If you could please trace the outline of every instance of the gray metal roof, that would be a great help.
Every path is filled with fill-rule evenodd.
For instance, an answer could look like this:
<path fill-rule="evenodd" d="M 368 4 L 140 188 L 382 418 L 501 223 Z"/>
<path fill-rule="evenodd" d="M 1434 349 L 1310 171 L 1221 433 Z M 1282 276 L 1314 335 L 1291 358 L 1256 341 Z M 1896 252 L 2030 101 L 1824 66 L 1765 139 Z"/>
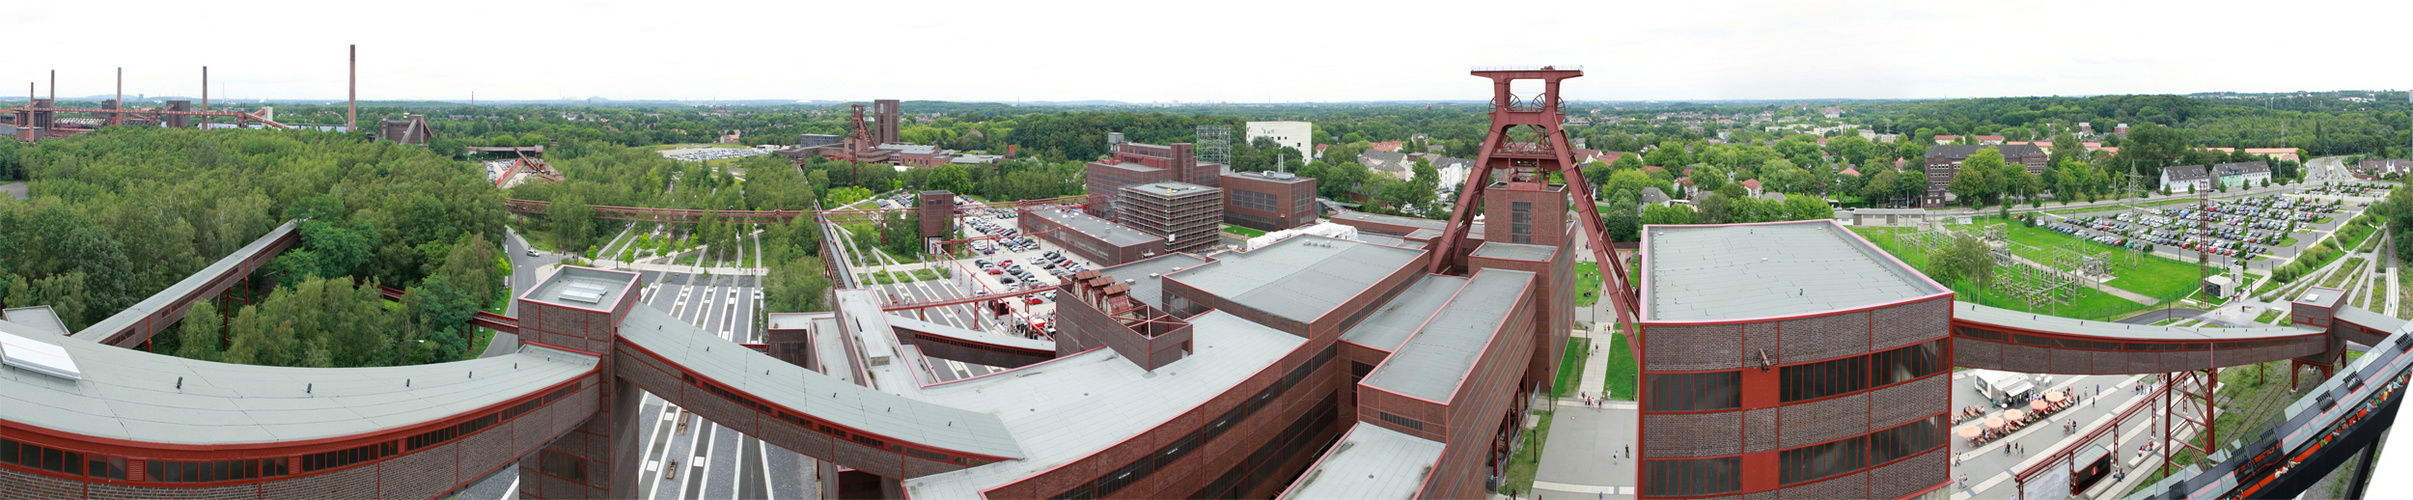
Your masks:
<path fill-rule="evenodd" d="M 1904 267 L 1829 219 L 1768 224 L 1708 226 L 1650 226 L 1645 229 L 1646 317 L 1653 320 L 1700 320 L 1757 318 L 1833 310 L 1927 296 L 1946 291 L 1913 270 Z"/>
<path fill-rule="evenodd" d="M 1124 187 L 1123 189 L 1129 191 L 1133 190 L 1164 194 L 1170 196 L 1174 196 L 1204 191 L 1216 190 L 1216 188 L 1183 182 L 1173 181 L 1165 181 Z"/>
<path fill-rule="evenodd" d="M 1440 310 L 1467 283 L 1467 278 L 1442 275 L 1426 275 L 1417 283 L 1405 290 L 1344 333 L 1340 339 L 1387 351 L 1396 351 L 1407 338 Z"/>
<path fill-rule="evenodd" d="M 1400 247 L 1406 247 L 1410 246 L 1407 241 L 1399 237 L 1384 235 L 1360 230 L 1355 239 L 1359 241 L 1368 243 Z"/>
<path fill-rule="evenodd" d="M 643 348 L 697 375 L 707 377 L 764 401 L 809 414 L 814 418 L 903 441 L 950 450 L 1020 459 L 1024 454 L 996 415 L 979 413 L 882 392 L 850 383 L 761 354 L 707 332 L 653 307 L 632 307 L 621 325 L 619 341 Z"/>
<path fill-rule="evenodd" d="M 905 316 L 890 313 L 884 318 L 892 327 L 906 329 L 967 342 L 1046 351 L 1056 351 L 1056 346 L 1054 341 L 1033 339 L 1017 336 L 971 330 L 944 324 L 920 320 Z"/>
<path fill-rule="evenodd" d="M 1119 246 L 1135 245 L 1162 238 L 1133 228 L 1125 227 L 1103 219 L 1074 211 L 1064 210 L 1040 210 L 1030 212 L 1031 215 L 1054 221 L 1072 230 L 1095 237 L 1108 243 Z"/>
<path fill-rule="evenodd" d="M 623 295 L 631 290 L 633 282 L 640 277 L 634 273 L 607 271 L 578 267 L 563 267 L 524 294 L 523 298 L 572 307 L 606 311 L 613 310 Z M 583 297 L 597 298 L 594 302 L 584 301 Z"/>
<path fill-rule="evenodd" d="M 1414 498 L 1438 461 L 1445 445 L 1441 443 L 1406 434 L 1377 425 L 1357 422 L 1342 440 L 1280 498 L 1289 499 L 1340 500 L 1365 499 L 1397 499 Z"/>
<path fill-rule="evenodd" d="M 0 320 L 15 323 L 53 334 L 62 336 L 70 334 L 63 322 L 51 307 L 47 305 L 23 307 L 0 310 Z"/>
<path fill-rule="evenodd" d="M 46 334 L 11 323 L 0 323 L 0 330 L 54 344 L 66 350 L 82 371 L 81 380 L 68 380 L 12 368 L 0 368 L 0 420 L 88 436 L 167 444 L 239 444 L 284 442 L 343 437 L 416 425 L 475 411 L 593 373 L 596 358 L 537 346 L 522 346 L 515 354 L 440 364 L 370 368 L 299 368 L 241 365 L 185 359 Z"/>
<path fill-rule="evenodd" d="M 1343 211 L 1336 214 L 1331 218 L 1341 220 L 1355 220 L 1416 227 L 1438 230 L 1444 229 L 1446 221 L 1441 220 L 1389 215 L 1378 214 L 1354 211 Z"/>
<path fill-rule="evenodd" d="M 767 330 L 799 330 L 811 328 L 818 317 L 830 317 L 832 313 L 821 312 L 817 313 L 767 313 Z"/>
<path fill-rule="evenodd" d="M 1424 252 L 1313 235 L 1301 235 L 1247 252 L 1223 252 L 1212 255 L 1217 261 L 1176 273 L 1170 277 L 1200 290 L 1277 316 L 1309 323 L 1351 297 L 1367 290 L 1373 283 L 1403 267 L 1418 265 Z"/>
<path fill-rule="evenodd" d="M 1524 299 L 1523 291 L 1534 281 L 1535 273 L 1500 269 L 1484 269 L 1468 280 L 1463 288 L 1393 354 L 1371 372 L 1361 384 L 1436 402 L 1448 403 L 1458 386 L 1466 377 L 1516 303 Z"/>
<path fill-rule="evenodd" d="M 2139 325 L 2097 321 L 2087 321 L 2004 309 L 1957 301 L 1954 305 L 1954 319 L 1978 323 L 2011 326 L 2039 331 L 2114 339 L 2228 341 L 2289 337 L 2320 333 L 2326 330 L 2305 326 L 2248 328 L 2210 328 Z M 2372 325 L 2389 325 L 2404 324 L 2404 320 L 2387 319 Z M 2338 315 L 2345 317 L 2351 308 L 2341 308 Z M 2366 316 L 2357 316 L 2367 320 L 2377 320 Z M 2371 316 L 2381 316 L 2364 312 Z"/>
<path fill-rule="evenodd" d="M 1492 242 L 1486 242 L 1475 249 L 1471 256 L 1530 261 L 1549 261 L 1557 248 L 1539 245 Z"/>
<path fill-rule="evenodd" d="M 1102 274 L 1118 282 L 1128 283 L 1131 288 L 1130 296 L 1153 307 L 1163 309 L 1162 275 L 1207 263 L 1204 258 L 1185 253 L 1167 253 L 1155 257 L 1111 267 L 1096 269 Z"/>
<path fill-rule="evenodd" d="M 982 490 L 1014 482 L 1087 458 L 1160 427 L 1225 393 L 1302 347 L 1307 340 L 1221 311 L 1213 311 L 1188 319 L 1196 332 L 1192 354 L 1150 372 L 1109 349 L 1098 349 L 989 376 L 924 387 L 896 388 L 917 397 L 984 414 L 996 415 L 1022 445 L 1026 458 L 901 481 L 912 498 L 980 499 Z"/>
<path fill-rule="evenodd" d="M 165 289 L 119 312 L 76 333 L 75 338 L 98 342 L 106 340 L 108 336 L 148 319 L 153 312 L 164 309 L 236 269 L 247 260 L 256 256 L 277 241 L 296 230 L 298 220 L 289 220 L 248 244 Z"/>

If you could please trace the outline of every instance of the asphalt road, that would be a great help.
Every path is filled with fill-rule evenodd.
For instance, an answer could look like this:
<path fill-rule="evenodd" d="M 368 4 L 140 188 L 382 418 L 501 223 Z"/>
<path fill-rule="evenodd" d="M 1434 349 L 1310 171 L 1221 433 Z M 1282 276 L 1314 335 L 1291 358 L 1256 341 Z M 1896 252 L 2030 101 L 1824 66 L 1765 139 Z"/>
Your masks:
<path fill-rule="evenodd" d="M 563 256 L 549 252 L 539 252 L 539 256 L 528 256 L 530 247 L 524 238 L 506 227 L 507 235 L 503 246 L 512 263 L 513 273 L 510 283 L 514 299 L 507 304 L 504 315 L 516 317 L 517 297 L 535 285 L 537 278 L 536 270 L 540 267 L 561 262 Z"/>

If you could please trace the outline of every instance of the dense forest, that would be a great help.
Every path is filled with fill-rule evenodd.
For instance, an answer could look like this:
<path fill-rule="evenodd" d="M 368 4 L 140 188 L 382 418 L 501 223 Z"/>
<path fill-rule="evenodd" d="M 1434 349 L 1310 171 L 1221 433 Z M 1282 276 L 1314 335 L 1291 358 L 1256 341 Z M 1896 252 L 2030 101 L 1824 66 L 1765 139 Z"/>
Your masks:
<path fill-rule="evenodd" d="M 176 335 L 161 335 L 154 348 L 197 358 L 283 365 L 362 366 L 458 359 L 468 351 L 466 318 L 503 294 L 495 242 L 504 234 L 501 198 L 472 166 L 415 147 L 368 141 L 347 134 L 239 130 L 199 131 L 126 127 L 0 150 L 0 156 L 30 185 L 31 200 L 0 199 L 0 294 L 8 307 L 51 305 L 71 329 L 81 329 L 171 285 L 288 220 L 301 219 L 302 243 L 254 276 L 255 282 L 282 284 L 262 301 L 229 309 L 231 325 L 221 330 L 216 317 L 199 307 Z M 409 288 L 414 301 L 389 306 L 377 296 L 375 285 Z"/>

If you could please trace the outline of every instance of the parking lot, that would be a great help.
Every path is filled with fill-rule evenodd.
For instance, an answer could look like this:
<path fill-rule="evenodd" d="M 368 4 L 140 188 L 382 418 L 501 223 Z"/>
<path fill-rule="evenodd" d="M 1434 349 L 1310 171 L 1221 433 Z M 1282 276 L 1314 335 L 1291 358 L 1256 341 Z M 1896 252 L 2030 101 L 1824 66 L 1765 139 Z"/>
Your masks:
<path fill-rule="evenodd" d="M 2203 208 L 2191 203 L 2139 209 L 2109 209 L 2099 213 L 2053 218 L 2043 224 L 2047 228 L 2105 244 L 2152 251 L 2183 260 L 2195 258 L 2195 251 L 2201 250 L 2217 265 L 2263 260 L 2280 264 L 2311 246 L 2365 209 L 2367 204 L 2330 195 L 2271 194 L 2208 202 Z M 2364 196 L 2383 196 L 2386 190 L 2376 190 L 2376 194 L 2360 194 Z"/>

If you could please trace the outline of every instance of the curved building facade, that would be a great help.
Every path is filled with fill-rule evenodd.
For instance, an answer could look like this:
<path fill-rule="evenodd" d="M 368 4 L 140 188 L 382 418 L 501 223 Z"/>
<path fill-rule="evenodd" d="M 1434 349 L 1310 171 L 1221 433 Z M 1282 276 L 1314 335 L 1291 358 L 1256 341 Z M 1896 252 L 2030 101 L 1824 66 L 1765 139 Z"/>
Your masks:
<path fill-rule="evenodd" d="M 1650 226 L 1643 236 L 1647 254 L 1640 340 L 1634 343 L 1641 364 L 1638 488 L 1645 498 L 1691 498 L 1741 495 L 1804 498 L 1901 498 L 1936 490 L 1947 483 L 1951 292 L 1829 221 L 1712 226 Z"/>

